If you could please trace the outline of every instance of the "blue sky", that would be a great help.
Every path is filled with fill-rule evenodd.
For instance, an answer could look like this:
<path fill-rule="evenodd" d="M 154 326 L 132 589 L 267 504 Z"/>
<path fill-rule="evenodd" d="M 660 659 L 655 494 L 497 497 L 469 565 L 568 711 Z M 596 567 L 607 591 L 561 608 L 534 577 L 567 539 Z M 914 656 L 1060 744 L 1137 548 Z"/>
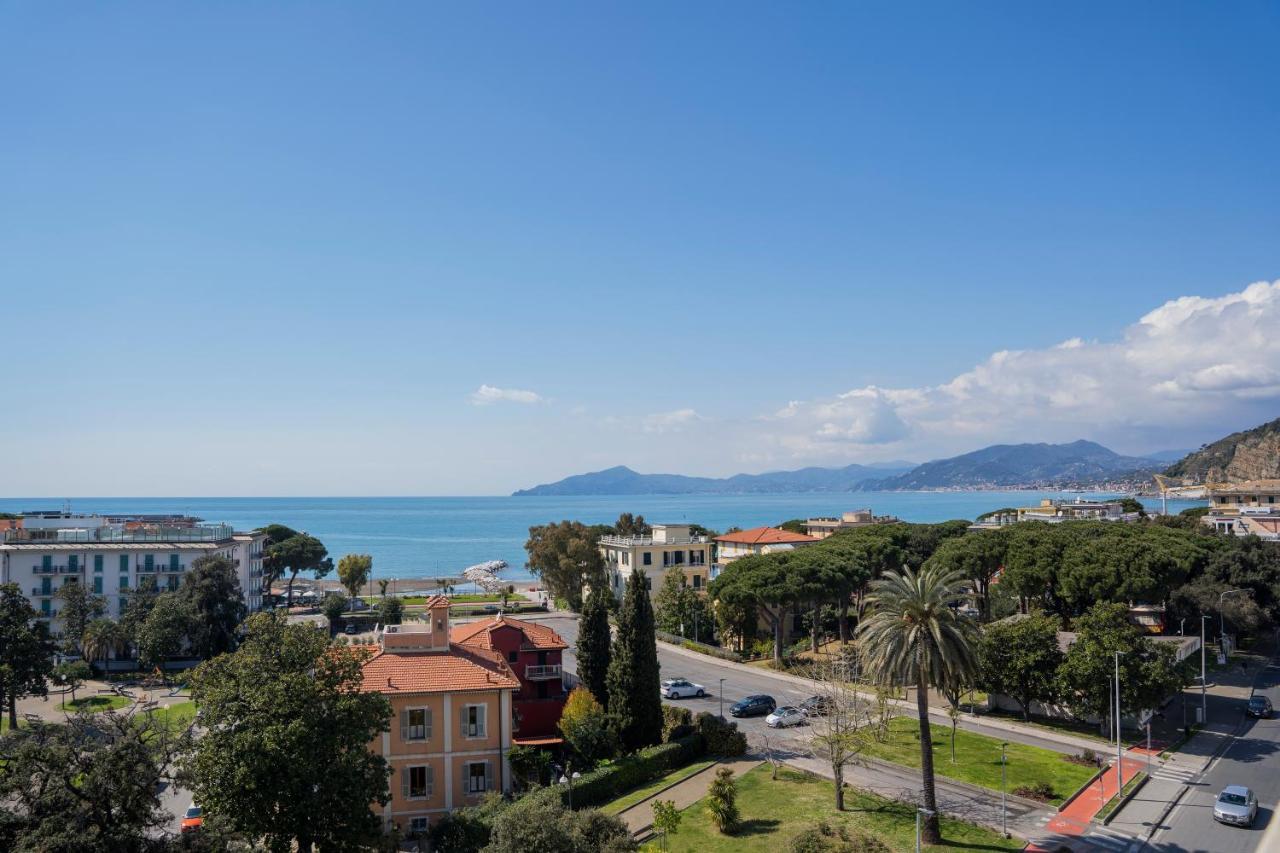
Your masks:
<path fill-rule="evenodd" d="M 943 455 L 1000 441 L 1096 438 L 1129 453 L 1190 445 L 1280 414 L 1280 291 L 1247 286 L 1280 279 L 1278 7 L 1273 4 L 642 4 L 28 4 L 0 4 L 0 82 L 5 97 L 0 170 L 0 306 L 11 388 L 0 407 L 9 494 L 489 494 L 612 464 L 703 474 Z M 1139 322 L 1168 301 L 1195 296 L 1195 304 Z"/>

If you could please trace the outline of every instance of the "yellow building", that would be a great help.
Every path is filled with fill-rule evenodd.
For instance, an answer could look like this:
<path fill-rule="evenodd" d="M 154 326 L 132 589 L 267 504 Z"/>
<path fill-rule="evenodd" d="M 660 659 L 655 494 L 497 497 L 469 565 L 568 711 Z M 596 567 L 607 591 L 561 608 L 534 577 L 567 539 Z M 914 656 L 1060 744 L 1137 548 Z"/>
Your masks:
<path fill-rule="evenodd" d="M 605 562 L 610 587 L 615 597 L 621 599 L 627 581 L 636 570 L 643 570 L 650 594 L 659 588 L 667 572 L 677 567 L 683 570 L 688 584 L 695 590 L 703 590 L 708 582 L 712 556 L 712 542 L 705 536 L 696 536 L 691 533 L 691 526 L 686 524 L 654 524 L 648 536 L 602 536 L 599 541 L 599 548 Z"/>
<path fill-rule="evenodd" d="M 426 603 L 428 622 L 386 627 L 380 651 L 363 665 L 363 690 L 380 692 L 390 700 L 393 714 L 390 729 L 374 739 L 369 748 L 386 759 L 393 772 L 390 780 L 391 800 L 381 811 L 385 826 L 398 825 L 404 833 L 423 833 L 434 819 L 454 809 L 478 803 L 486 791 L 511 791 L 511 774 L 507 756 L 512 743 L 512 699 L 520 684 L 500 652 L 449 642 L 449 599 L 436 595 Z"/>

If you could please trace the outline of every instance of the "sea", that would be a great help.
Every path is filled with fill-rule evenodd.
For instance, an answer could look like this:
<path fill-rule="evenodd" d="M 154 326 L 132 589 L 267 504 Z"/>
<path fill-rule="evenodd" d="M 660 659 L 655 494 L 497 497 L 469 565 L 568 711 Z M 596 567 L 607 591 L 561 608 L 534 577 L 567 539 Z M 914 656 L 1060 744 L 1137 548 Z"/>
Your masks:
<path fill-rule="evenodd" d="M 951 519 L 970 519 L 1000 507 L 1036 505 L 1042 498 L 1068 499 L 1115 496 L 1104 493 L 1021 491 L 985 491 L 809 493 L 729 495 L 636 495 L 489 497 L 309 497 L 287 498 L 243 497 L 95 498 L 0 498 L 0 512 L 71 509 L 82 514 L 182 513 L 246 530 L 277 522 L 319 537 L 336 559 L 346 553 L 367 553 L 373 556 L 375 577 L 403 579 L 457 577 L 465 567 L 494 559 L 509 564 L 503 575 L 511 581 L 530 580 L 524 548 L 530 526 L 568 519 L 589 523 L 612 523 L 623 511 L 643 516 L 651 523 L 697 523 L 716 530 L 777 524 L 789 519 L 832 515 L 863 508 L 911 522 L 936 522 Z M 1170 500 L 1168 510 L 1172 514 L 1204 502 Z M 1141 499 L 1150 510 L 1160 512 L 1160 499 Z"/>

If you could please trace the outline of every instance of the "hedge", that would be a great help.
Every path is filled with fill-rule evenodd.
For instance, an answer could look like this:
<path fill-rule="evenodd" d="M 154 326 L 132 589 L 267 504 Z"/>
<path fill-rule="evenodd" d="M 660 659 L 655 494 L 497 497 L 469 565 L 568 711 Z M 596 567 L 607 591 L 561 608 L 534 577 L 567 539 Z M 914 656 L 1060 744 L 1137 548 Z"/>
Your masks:
<path fill-rule="evenodd" d="M 664 642 L 704 654 L 733 662 L 742 662 L 743 658 L 740 654 L 722 647 L 710 645 L 660 631 L 655 631 L 656 638 Z"/>
<path fill-rule="evenodd" d="M 599 805 L 637 787 L 648 783 L 701 757 L 706 749 L 701 735 L 693 734 L 672 742 L 643 749 L 632 755 L 584 774 L 573 783 L 572 797 L 575 808 Z M 567 806 L 569 799 L 568 786 L 556 786 L 562 800 Z"/>

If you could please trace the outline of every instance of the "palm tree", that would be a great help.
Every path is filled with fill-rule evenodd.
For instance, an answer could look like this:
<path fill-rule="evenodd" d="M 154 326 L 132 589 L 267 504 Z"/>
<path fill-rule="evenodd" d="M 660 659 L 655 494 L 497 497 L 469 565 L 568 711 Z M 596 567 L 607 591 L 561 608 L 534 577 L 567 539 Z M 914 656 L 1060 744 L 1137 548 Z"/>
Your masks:
<path fill-rule="evenodd" d="M 81 647 L 83 655 L 90 661 L 105 661 L 113 652 L 118 654 L 128 642 L 128 637 L 122 625 L 110 618 L 98 618 L 88 624 L 81 638 Z"/>
<path fill-rule="evenodd" d="M 937 811 L 928 700 L 929 688 L 950 685 L 976 669 L 977 628 L 974 622 L 956 613 L 948 604 L 962 596 L 967 582 L 962 574 L 937 565 L 926 565 L 917 573 L 905 566 L 900 572 L 890 571 L 872 585 L 869 616 L 857 628 L 867 674 L 882 685 L 915 686 L 919 722 L 923 806 L 929 813 L 922 824 L 922 840 L 933 845 L 941 841 Z"/>

